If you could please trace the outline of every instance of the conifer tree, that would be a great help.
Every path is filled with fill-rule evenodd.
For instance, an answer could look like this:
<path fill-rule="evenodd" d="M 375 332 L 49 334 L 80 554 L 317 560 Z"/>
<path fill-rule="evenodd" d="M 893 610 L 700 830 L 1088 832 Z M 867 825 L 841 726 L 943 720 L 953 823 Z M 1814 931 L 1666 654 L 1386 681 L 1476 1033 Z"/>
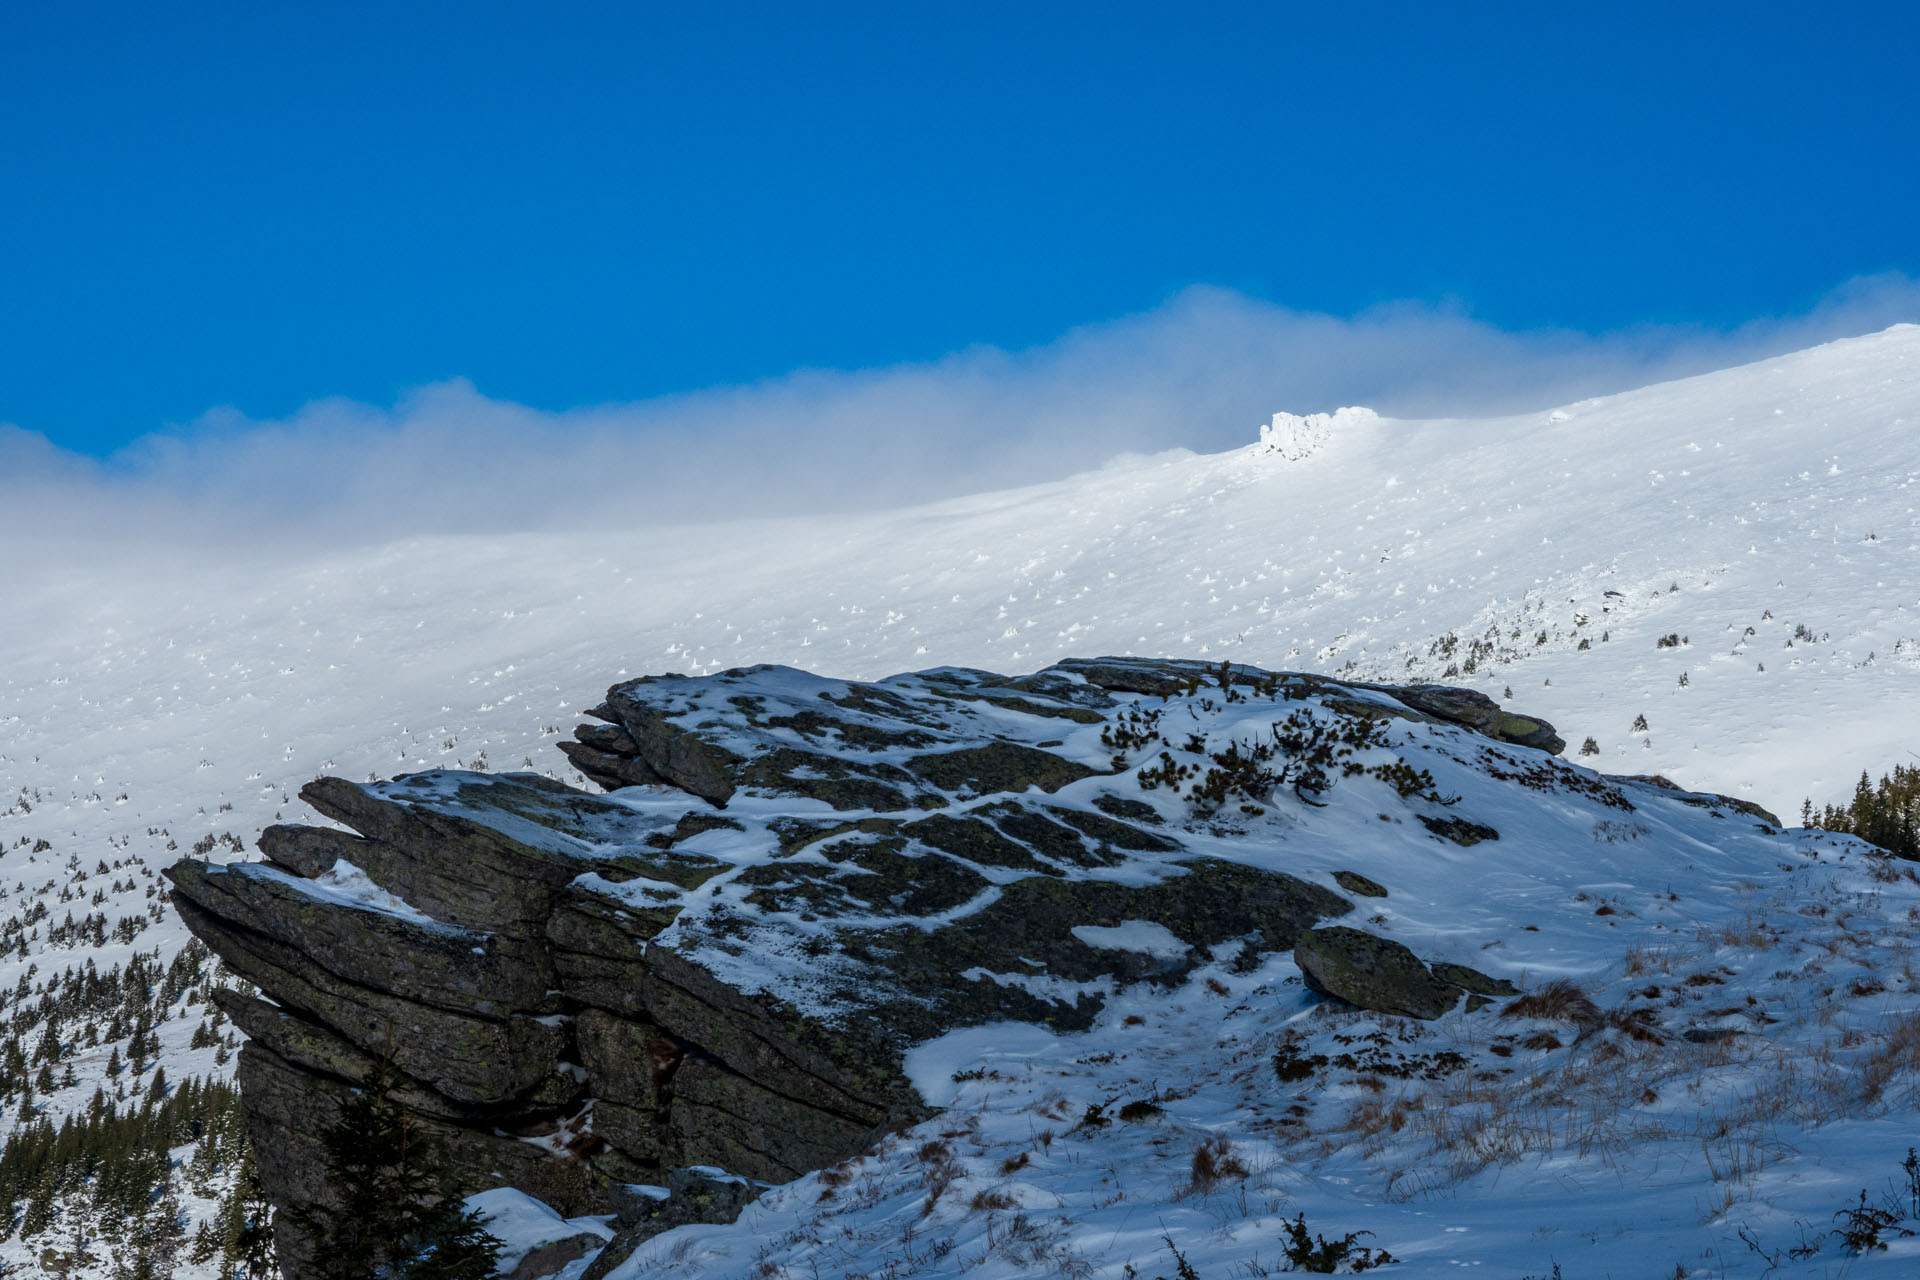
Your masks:
<path fill-rule="evenodd" d="M 1853 802 L 1846 806 L 1829 806 L 1816 813 L 1810 799 L 1802 807 L 1802 825 L 1854 834 L 1900 858 L 1920 860 L 1920 766 L 1897 765 L 1876 784 L 1864 770 L 1856 786 Z"/>
<path fill-rule="evenodd" d="M 233 1192 L 232 1209 L 226 1220 L 225 1258 L 231 1263 L 237 1263 L 245 1280 L 266 1280 L 278 1274 L 272 1227 L 273 1208 L 261 1185 L 250 1145 L 243 1150 L 241 1167 Z"/>
<path fill-rule="evenodd" d="M 217 1239 L 211 1222 L 202 1220 L 196 1229 L 192 1244 L 187 1255 L 190 1262 L 196 1265 L 203 1265 L 211 1261 L 217 1252 L 221 1252 L 220 1243 Z"/>
<path fill-rule="evenodd" d="M 323 1137 L 329 1183 L 338 1204 L 301 1206 L 291 1217 L 319 1245 L 315 1271 L 325 1280 L 490 1280 L 501 1245 L 475 1211 L 464 1209 L 445 1183 L 437 1147 L 418 1119 L 393 1096 L 394 1072 L 389 1054 L 376 1064 L 362 1088 L 341 1108 L 340 1118 Z"/>

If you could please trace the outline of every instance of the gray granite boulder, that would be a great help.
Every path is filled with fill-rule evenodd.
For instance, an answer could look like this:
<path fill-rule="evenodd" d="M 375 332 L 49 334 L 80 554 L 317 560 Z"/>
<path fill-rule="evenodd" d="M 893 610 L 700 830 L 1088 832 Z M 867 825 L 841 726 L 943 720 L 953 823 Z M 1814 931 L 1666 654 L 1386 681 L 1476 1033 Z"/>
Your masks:
<path fill-rule="evenodd" d="M 616 684 L 563 751 L 601 796 L 541 775 L 435 771 L 370 784 L 319 778 L 301 796 L 336 827 L 281 825 L 262 833 L 263 863 L 182 862 L 169 871 L 182 919 L 261 996 L 222 995 L 222 1006 L 249 1037 L 239 1072 L 269 1194 L 284 1207 L 327 1195 L 319 1143 L 343 1096 L 384 1062 L 400 1102 L 434 1130 L 462 1187 L 517 1186 L 565 1213 L 615 1212 L 613 1188 L 681 1179 L 665 1209 L 625 1224 L 626 1248 L 646 1232 L 738 1212 L 742 1187 L 788 1179 L 861 1153 L 882 1133 L 930 1114 L 903 1067 L 909 1050 L 952 1029 L 1020 1019 L 1068 1033 L 1094 1025 L 1115 993 L 1139 983 L 1173 988 L 1206 964 L 1292 950 L 1320 989 L 1387 1011 L 1428 1018 L 1497 980 L 1424 964 L 1396 944 L 1323 923 L 1351 911 L 1350 899 L 1285 870 L 1233 818 L 1284 802 L 1260 793 L 1230 812 L 1143 777 L 1149 750 L 1184 756 L 1194 777 L 1215 764 L 1187 738 L 1148 732 L 1164 709 L 1235 704 L 1281 719 L 1304 708 L 1332 719 L 1446 721 L 1509 740 L 1550 738 L 1464 690 L 1367 686 L 1224 664 L 1107 658 L 1067 662 L 1023 678 L 949 667 L 860 684 L 770 666 Z M 291 1280 L 310 1275 L 311 1243 L 287 1234 L 281 1260 Z M 1348 874 L 1351 892 L 1379 889 Z"/>

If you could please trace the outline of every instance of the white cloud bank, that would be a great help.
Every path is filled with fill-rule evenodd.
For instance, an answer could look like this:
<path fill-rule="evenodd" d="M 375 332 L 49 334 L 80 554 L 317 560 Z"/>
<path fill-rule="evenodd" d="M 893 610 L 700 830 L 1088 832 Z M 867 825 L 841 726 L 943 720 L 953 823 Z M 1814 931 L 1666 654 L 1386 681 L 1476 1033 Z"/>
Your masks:
<path fill-rule="evenodd" d="M 1030 351 L 972 348 L 933 362 L 851 372 L 801 372 L 756 384 L 553 413 L 485 397 L 463 380 L 424 386 L 387 409 L 343 400 L 316 401 L 286 419 L 261 421 L 219 409 L 184 428 L 146 437 L 104 461 L 68 454 L 37 435 L 0 424 L 0 498 L 11 539 L 376 540 L 418 534 L 615 525 L 889 505 L 1019 484 L 1088 469 L 1117 454 L 1182 447 L 1208 452 L 1250 442 L 1273 411 L 1310 412 L 1358 402 L 1401 417 L 1467 416 L 1537 408 L 1727 366 L 1920 318 L 1920 282 L 1890 275 L 1855 281 L 1803 316 L 1755 321 L 1729 333 L 1662 326 L 1593 336 L 1569 331 L 1506 332 L 1448 310 L 1401 303 L 1347 318 L 1291 311 L 1224 290 L 1194 287 L 1150 313 L 1078 329 Z"/>

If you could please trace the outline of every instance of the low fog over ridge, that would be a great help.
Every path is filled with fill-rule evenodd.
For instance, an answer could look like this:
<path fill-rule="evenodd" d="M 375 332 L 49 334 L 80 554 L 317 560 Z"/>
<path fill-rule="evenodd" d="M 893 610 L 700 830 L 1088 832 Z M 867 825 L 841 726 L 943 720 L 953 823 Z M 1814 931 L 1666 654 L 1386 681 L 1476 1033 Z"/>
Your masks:
<path fill-rule="evenodd" d="M 1152 312 L 1077 329 L 1044 346 L 1015 352 L 979 346 L 930 362 L 859 371 L 801 371 L 755 384 L 702 390 L 644 401 L 550 412 L 488 397 L 463 378 L 415 389 L 388 409 L 340 399 L 320 400 L 281 420 L 255 420 L 228 408 L 141 440 L 103 461 L 64 452 L 39 434 L 0 424 L 0 490 L 21 539 L 181 538 L 369 541 L 430 533 L 498 532 L 868 509 L 1013 486 L 1086 470 L 1119 454 L 1182 448 L 1210 452 L 1251 442 L 1258 424 L 1278 408 L 1302 413 L 1360 402 L 1397 417 L 1478 416 L 1542 408 L 1755 360 L 1920 317 L 1920 283 L 1895 275 L 1853 281 L 1803 316 L 1757 320 L 1729 333 L 1666 325 L 1598 335 L 1564 331 L 1506 332 L 1455 311 L 1410 303 L 1386 305 L 1350 318 L 1291 311 L 1223 289 L 1190 288 Z"/>

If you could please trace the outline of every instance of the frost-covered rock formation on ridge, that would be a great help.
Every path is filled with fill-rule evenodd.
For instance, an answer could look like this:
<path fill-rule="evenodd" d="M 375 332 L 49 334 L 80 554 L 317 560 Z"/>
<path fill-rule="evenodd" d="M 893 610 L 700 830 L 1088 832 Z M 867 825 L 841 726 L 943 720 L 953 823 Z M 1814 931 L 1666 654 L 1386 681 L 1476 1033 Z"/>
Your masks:
<path fill-rule="evenodd" d="M 1296 414 L 1276 411 L 1269 423 L 1260 427 L 1260 446 L 1264 451 L 1276 453 L 1288 461 L 1301 461 L 1321 450 L 1339 434 L 1378 421 L 1378 415 L 1368 407 L 1350 406 L 1323 413 Z"/>
<path fill-rule="evenodd" d="M 569 1216 L 609 1210 L 607 1185 L 654 1184 L 693 1164 L 775 1184 L 858 1154 L 888 1130 L 931 1114 L 907 1054 L 953 1029 L 1021 1021 L 1059 1032 L 1091 1028 L 1114 993 L 1138 985 L 1172 987 L 1224 957 L 1251 970 L 1386 889 L 1361 874 L 1301 867 L 1288 843 L 1333 796 L 1354 792 L 1422 848 L 1460 850 L 1497 837 L 1421 764 L 1452 750 L 1521 806 L 1545 794 L 1604 813 L 1633 810 L 1622 785 L 1556 760 L 1553 729 L 1470 692 L 1425 685 L 1399 689 L 1195 662 L 1074 659 L 1021 679 L 943 668 L 861 685 L 768 666 L 698 678 L 650 677 L 617 685 L 564 751 L 613 794 L 598 797 L 536 775 L 436 771 L 368 785 L 323 778 L 301 792 L 317 811 L 352 829 L 273 826 L 260 839 L 267 863 L 175 865 L 175 901 L 188 925 L 269 999 L 223 992 L 221 1004 L 249 1036 L 239 1072 L 269 1194 L 284 1206 L 326 1196 L 318 1140 L 348 1088 L 389 1056 L 406 1102 L 442 1139 L 468 1189 L 512 1185 Z M 1319 989 L 1384 1012 L 1430 1018 L 1516 992 L 1510 978 L 1370 935 L 1346 920 L 1297 957 Z M 290 1274 L 301 1275 L 308 1244 L 290 1231 L 281 1245 Z"/>

